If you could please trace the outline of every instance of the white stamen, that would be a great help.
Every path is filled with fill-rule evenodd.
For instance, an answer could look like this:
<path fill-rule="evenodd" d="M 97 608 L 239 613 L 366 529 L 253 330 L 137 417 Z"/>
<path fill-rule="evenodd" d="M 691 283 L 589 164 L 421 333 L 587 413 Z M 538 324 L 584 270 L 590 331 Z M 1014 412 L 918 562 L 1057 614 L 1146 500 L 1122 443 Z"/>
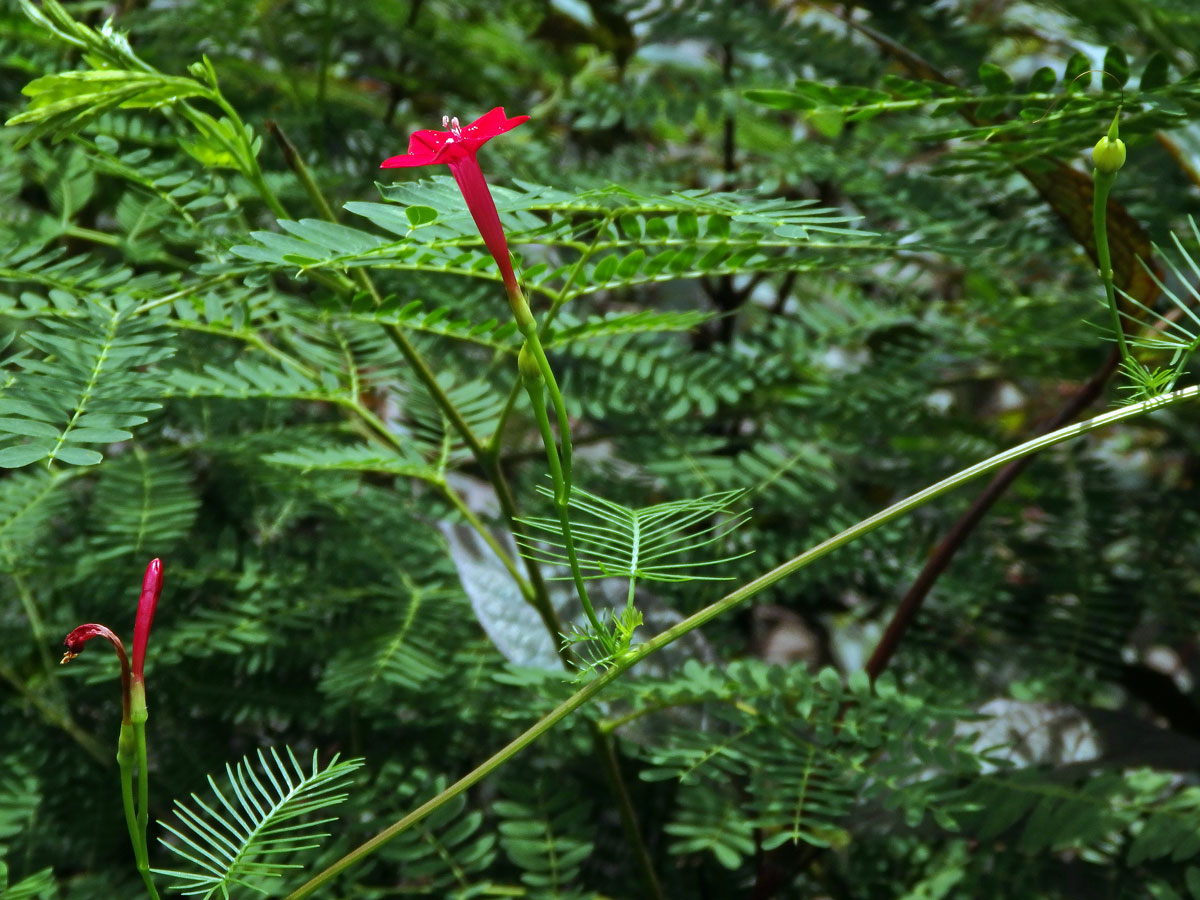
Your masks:
<path fill-rule="evenodd" d="M 444 128 L 448 128 L 450 123 L 450 118 L 448 115 L 444 115 L 442 119 L 442 123 Z"/>
<path fill-rule="evenodd" d="M 461 129 L 458 117 L 452 117 L 450 120 L 450 131 L 457 136 L 461 136 Z"/>

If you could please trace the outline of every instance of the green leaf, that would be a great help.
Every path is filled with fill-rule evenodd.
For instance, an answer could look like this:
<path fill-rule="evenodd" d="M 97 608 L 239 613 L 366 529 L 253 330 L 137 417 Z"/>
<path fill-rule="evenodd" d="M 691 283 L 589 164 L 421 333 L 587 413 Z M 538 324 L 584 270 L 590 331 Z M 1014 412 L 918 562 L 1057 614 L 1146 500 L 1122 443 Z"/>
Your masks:
<path fill-rule="evenodd" d="M 51 204 L 64 220 L 72 219 L 89 201 L 95 189 L 95 178 L 93 170 L 84 154 L 76 150 L 68 156 L 66 165 L 53 176 L 49 184 Z"/>
<path fill-rule="evenodd" d="M 731 232 L 730 217 L 722 215 L 715 214 L 709 216 L 706 221 L 705 234 L 707 238 L 717 240 L 725 240 L 729 238 Z"/>
<path fill-rule="evenodd" d="M 0 437 L 6 434 L 13 435 L 22 435 L 40 437 L 58 438 L 59 429 L 49 423 L 28 419 L 0 418 Z"/>
<path fill-rule="evenodd" d="M 840 696 L 842 689 L 842 680 L 837 670 L 831 667 L 823 667 L 818 674 L 817 682 L 824 690 L 835 696 Z"/>
<path fill-rule="evenodd" d="M 695 214 L 690 212 L 682 212 L 677 215 L 676 220 L 676 228 L 680 236 L 688 240 L 692 240 L 698 237 L 699 233 L 698 220 Z"/>
<path fill-rule="evenodd" d="M 621 259 L 617 267 L 616 273 L 618 277 L 624 280 L 631 279 L 638 274 L 646 258 L 646 253 L 644 249 L 640 248 L 636 248 Z"/>
<path fill-rule="evenodd" d="M 744 92 L 743 96 L 751 102 L 786 111 L 814 108 L 816 104 L 809 98 L 792 91 L 773 89 L 752 89 Z"/>
<path fill-rule="evenodd" d="M 1091 65 L 1090 59 L 1081 52 L 1076 52 L 1067 61 L 1063 77 L 1064 87 L 1068 93 L 1073 93 L 1085 91 L 1091 87 L 1092 80 Z"/>
<path fill-rule="evenodd" d="M 0 450 L 0 467 L 14 467 L 46 458 L 73 465 L 95 465 L 102 457 L 95 451 L 72 446 L 75 442 L 108 444 L 129 439 L 132 428 L 148 421 L 144 414 L 161 406 L 142 397 L 155 396 L 158 384 L 152 367 L 175 352 L 160 321 L 152 317 L 128 317 L 118 310 L 90 304 L 79 307 L 77 316 L 69 319 L 41 319 L 38 330 L 25 331 L 21 339 L 35 352 L 13 358 L 8 361 L 8 383 L 0 400 L 0 408 L 9 415 L 0 422 L 0 431 L 12 435 L 33 436 L 36 441 Z"/>
<path fill-rule="evenodd" d="M 7 120 L 8 125 L 31 124 L 35 126 L 18 142 L 22 145 L 37 137 L 51 133 L 58 140 L 77 131 L 104 113 L 116 107 L 131 108 L 135 107 L 150 108 L 173 104 L 188 98 L 209 95 L 209 89 L 189 78 L 167 76 L 156 72 L 128 71 L 114 69 L 82 70 L 47 75 L 28 83 L 22 90 L 31 99 L 27 110 Z"/>
<path fill-rule="evenodd" d="M 5 900 L 40 900 L 44 898 L 57 896 L 57 885 L 52 869 L 46 868 L 24 878 L 19 882 L 9 886 L 7 876 L 7 866 L 0 861 L 0 896 Z"/>
<path fill-rule="evenodd" d="M 1130 68 L 1127 56 L 1121 48 L 1114 45 L 1107 49 L 1103 65 L 1104 72 L 1101 87 L 1107 90 L 1114 90 L 1125 86 L 1130 76 Z"/>
<path fill-rule="evenodd" d="M 592 281 L 597 284 L 604 284 L 611 280 L 616 273 L 618 268 L 618 256 L 611 254 L 602 258 L 596 265 L 592 271 Z"/>
<path fill-rule="evenodd" d="M 275 465 L 297 468 L 307 471 L 327 470 L 383 473 L 417 478 L 437 484 L 442 482 L 442 472 L 414 454 L 401 456 L 364 445 L 342 445 L 294 449 L 270 453 L 264 457 L 265 462 Z"/>
<path fill-rule="evenodd" d="M 836 138 L 841 132 L 845 122 L 845 114 L 842 108 L 829 106 L 814 108 L 807 116 L 807 121 L 823 136 L 827 138 Z"/>
<path fill-rule="evenodd" d="M 193 137 L 184 137 L 179 140 L 180 147 L 194 159 L 207 169 L 230 169 L 237 170 L 239 166 L 239 161 L 224 143 L 219 140 L 215 135 L 201 134 Z"/>
<path fill-rule="evenodd" d="M 0 449 L 0 468 L 18 468 L 43 459 L 52 452 L 52 446 L 33 443 L 29 443 Z"/>
<path fill-rule="evenodd" d="M 1007 94 L 1012 92 L 1014 84 L 1013 80 L 1004 69 L 990 62 L 985 62 L 979 66 L 978 74 L 981 82 L 990 94 Z"/>
<path fill-rule="evenodd" d="M 869 697 L 871 694 L 871 683 L 868 674 L 863 669 L 857 669 L 850 673 L 848 680 L 848 686 L 852 694 L 859 698 Z"/>
<path fill-rule="evenodd" d="M 1194 900 L 1200 900 L 1200 868 L 1193 866 L 1189 866 L 1185 871 L 1185 882 L 1188 890 Z"/>
<path fill-rule="evenodd" d="M 62 446 L 55 453 L 55 459 L 72 465 L 87 466 L 99 464 L 103 459 L 102 454 L 96 451 L 72 446 Z"/>
<path fill-rule="evenodd" d="M 437 221 L 439 217 L 439 213 L 436 209 L 426 206 L 408 206 L 404 212 L 406 217 L 413 228 L 419 227 L 433 223 Z"/>
<path fill-rule="evenodd" d="M 645 234 L 648 239 L 659 241 L 668 239 L 670 235 L 670 230 L 665 220 L 661 217 L 652 217 L 647 220 L 645 226 Z"/>
<path fill-rule="evenodd" d="M 1140 79 L 1139 91 L 1151 91 L 1168 85 L 1170 64 L 1166 55 L 1160 51 L 1155 51 L 1150 57 L 1145 66 Z"/>
<path fill-rule="evenodd" d="M 1057 76 L 1054 70 L 1048 66 L 1043 66 L 1035 71 L 1029 80 L 1027 89 L 1029 93 L 1045 93 L 1051 91 L 1057 83 Z"/>

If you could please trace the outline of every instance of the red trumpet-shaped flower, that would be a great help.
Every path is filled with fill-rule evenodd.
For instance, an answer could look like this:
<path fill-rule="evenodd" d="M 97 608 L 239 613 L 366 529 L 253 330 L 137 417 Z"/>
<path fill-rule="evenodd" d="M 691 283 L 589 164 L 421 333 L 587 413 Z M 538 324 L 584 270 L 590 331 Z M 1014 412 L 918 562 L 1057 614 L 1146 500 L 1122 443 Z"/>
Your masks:
<path fill-rule="evenodd" d="M 411 167 L 440 164 L 447 164 L 463 195 L 470 213 L 478 228 L 486 246 L 498 265 L 507 291 L 511 297 L 520 293 L 510 259 L 505 235 L 492 197 L 476 158 L 477 151 L 490 139 L 511 130 L 528 120 L 528 116 L 507 117 L 502 107 L 496 107 L 469 125 L 461 126 L 457 118 L 443 117 L 443 124 L 449 131 L 419 130 L 411 136 L 407 154 L 389 158 L 381 164 L 381 168 Z"/>

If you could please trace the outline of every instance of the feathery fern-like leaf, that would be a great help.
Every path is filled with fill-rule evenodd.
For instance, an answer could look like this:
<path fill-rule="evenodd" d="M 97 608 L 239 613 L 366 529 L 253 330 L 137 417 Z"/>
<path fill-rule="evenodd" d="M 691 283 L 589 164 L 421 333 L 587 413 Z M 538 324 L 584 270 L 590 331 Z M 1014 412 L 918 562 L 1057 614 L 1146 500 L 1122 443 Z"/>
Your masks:
<path fill-rule="evenodd" d="M 633 509 L 604 499 L 576 487 L 570 498 L 571 510 L 587 515 L 587 522 L 572 522 L 572 534 L 585 578 L 623 577 L 659 581 L 722 580 L 722 576 L 703 574 L 703 569 L 746 556 L 746 553 L 698 561 L 677 559 L 720 541 L 748 519 L 749 511 L 734 512 L 732 507 L 742 492 L 727 491 L 687 500 L 674 501 Z M 559 522 L 545 517 L 522 520 L 535 532 L 535 537 L 518 536 L 518 542 L 526 556 L 551 565 L 565 565 L 567 558 Z M 553 492 L 538 488 L 547 497 Z"/>
<path fill-rule="evenodd" d="M 82 318 L 40 321 L 40 330 L 23 333 L 22 340 L 37 353 L 19 352 L 8 360 L 8 378 L 0 393 L 0 439 L 5 445 L 0 451 L 0 467 L 15 468 L 43 460 L 80 466 L 100 463 L 103 454 L 85 445 L 102 445 L 128 440 L 132 435 L 128 429 L 146 422 L 145 414 L 161 405 L 143 400 L 152 390 L 142 369 L 174 354 L 164 338 L 167 332 L 148 317 L 128 315 L 129 310 L 89 303 Z"/>
<path fill-rule="evenodd" d="M 346 778 L 363 763 L 358 759 L 339 761 L 336 755 L 323 769 L 318 764 L 315 750 L 310 771 L 306 771 L 288 747 L 285 761 L 273 747 L 268 755 L 259 749 L 257 771 L 248 756 L 234 767 L 226 766 L 228 797 L 210 775 L 208 780 L 217 801 L 211 804 L 192 794 L 193 807 L 177 800 L 173 808 L 180 821 L 178 827 L 159 822 L 177 841 L 160 840 L 166 847 L 196 867 L 191 871 L 156 869 L 156 873 L 176 878 L 173 888 L 187 895 L 230 897 L 234 884 L 261 891 L 255 883 L 264 878 L 276 878 L 301 865 L 285 861 L 290 854 L 315 848 L 326 835 L 317 829 L 335 817 L 297 822 L 301 818 L 344 801 Z"/>

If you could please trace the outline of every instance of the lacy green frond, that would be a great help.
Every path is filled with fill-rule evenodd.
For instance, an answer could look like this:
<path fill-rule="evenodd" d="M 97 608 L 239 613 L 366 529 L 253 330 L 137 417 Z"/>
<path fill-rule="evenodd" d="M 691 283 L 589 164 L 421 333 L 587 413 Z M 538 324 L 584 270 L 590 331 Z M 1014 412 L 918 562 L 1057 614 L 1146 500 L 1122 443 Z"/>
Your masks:
<path fill-rule="evenodd" d="M 4 363 L 7 379 L 0 393 L 0 467 L 15 468 L 43 460 L 74 465 L 95 465 L 104 455 L 88 445 L 105 445 L 131 439 L 130 429 L 147 421 L 144 414 L 162 405 L 145 399 L 155 394 L 154 378 L 148 378 L 145 369 L 175 353 L 167 341 L 168 332 L 153 318 L 130 316 L 130 309 L 87 304 L 76 319 L 41 319 L 39 329 L 22 333 L 22 341 L 29 349 L 15 353 Z"/>
<path fill-rule="evenodd" d="M 521 880 L 541 896 L 560 896 L 570 888 L 583 862 L 591 856 L 594 846 L 591 836 L 594 828 L 588 803 L 580 798 L 579 792 L 570 790 L 571 779 L 547 773 L 529 780 L 508 779 L 504 785 L 502 798 L 493 802 L 492 809 L 499 817 L 500 845 L 509 860 L 521 870 Z"/>
<path fill-rule="evenodd" d="M 486 873 L 498 857 L 496 832 L 480 810 L 469 808 L 467 796 L 460 795 L 409 831 L 400 834 L 384 851 L 385 857 L 399 864 L 403 882 L 410 885 L 414 894 L 437 897 L 488 896 Z M 379 777 L 380 797 L 413 807 L 445 788 L 449 780 L 443 775 L 435 776 L 423 768 L 416 768 L 406 773 L 398 785 L 393 782 L 393 773 L 402 768 L 394 762 L 386 765 Z"/>
<path fill-rule="evenodd" d="M 95 517 L 98 521 L 90 543 L 96 559 L 107 561 L 116 556 L 140 554 L 145 551 L 164 554 L 184 540 L 194 522 L 200 506 L 200 500 L 193 485 L 194 474 L 182 457 L 161 453 L 153 454 L 135 445 L 100 468 L 91 508 L 104 514 Z"/>
<path fill-rule="evenodd" d="M 1168 253 L 1155 244 L 1159 260 L 1167 267 L 1170 277 L 1165 279 L 1146 260 L 1139 260 L 1143 268 L 1171 304 L 1166 311 L 1155 310 L 1124 291 L 1119 292 L 1135 311 L 1122 313 L 1124 317 L 1135 330 L 1129 340 L 1133 345 L 1155 353 L 1159 360 L 1165 358 L 1165 364 L 1136 362 L 1126 370 L 1133 383 L 1133 400 L 1146 399 L 1170 391 L 1187 372 L 1194 353 L 1200 346 L 1200 316 L 1197 312 L 1200 296 L 1196 283 L 1200 275 L 1200 262 L 1175 232 L 1170 235 L 1175 253 Z M 1200 228 L 1193 217 L 1188 217 L 1193 245 L 1200 245 Z M 1149 324 L 1142 323 L 1143 313 Z"/>
<path fill-rule="evenodd" d="M 392 475 L 411 477 L 434 483 L 441 483 L 442 475 L 441 470 L 412 455 L 391 453 L 381 448 L 364 445 L 339 445 L 331 446 L 324 444 L 319 446 L 303 447 L 267 454 L 263 460 L 273 465 L 295 468 L 305 471 L 325 470 L 386 473 Z"/>
<path fill-rule="evenodd" d="M 43 470 L 33 469 L 14 474 L 0 481 L 0 559 L 6 571 L 22 559 L 24 552 L 32 546 L 46 540 L 54 518 L 71 501 L 68 492 L 62 489 L 71 479 L 70 469 L 67 473 L 48 473 Z"/>
<path fill-rule="evenodd" d="M 323 769 L 319 767 L 315 750 L 310 771 L 305 771 L 289 748 L 284 760 L 273 747 L 268 754 L 259 749 L 257 769 L 248 756 L 233 767 L 226 766 L 225 792 L 210 775 L 208 781 L 216 800 L 207 802 L 192 794 L 192 805 L 176 800 L 173 808 L 180 824 L 158 823 L 174 836 L 174 840 L 159 838 L 162 844 L 194 867 L 191 871 L 155 869 L 156 873 L 176 879 L 172 887 L 185 895 L 229 898 L 235 885 L 262 893 L 261 882 L 303 867 L 292 860 L 295 854 L 317 848 L 327 835 L 318 829 L 337 817 L 309 818 L 311 814 L 341 803 L 348 796 L 343 790 L 351 773 L 362 765 L 362 759 L 340 761 L 336 755 Z"/>
<path fill-rule="evenodd" d="M 570 498 L 570 509 L 585 518 L 581 521 L 572 520 L 572 532 L 584 576 L 590 579 L 611 577 L 670 582 L 701 580 L 725 580 L 723 575 L 707 574 L 706 569 L 748 556 L 752 550 L 699 561 L 688 555 L 721 542 L 749 519 L 749 511 L 732 509 L 742 492 L 729 490 L 689 500 L 673 501 L 636 509 L 612 502 L 575 487 Z M 516 536 L 523 555 L 553 566 L 565 565 L 567 558 L 558 521 L 546 517 L 521 520 L 532 530 L 531 536 Z M 538 487 L 543 496 L 552 497 L 552 491 Z"/>
<path fill-rule="evenodd" d="M 809 200 L 780 200 L 749 193 L 710 193 L 696 190 L 663 195 L 641 193 L 617 186 L 574 194 L 539 185 L 519 183 L 519 189 L 492 187 L 511 246 L 531 245 L 521 276 L 528 287 L 559 304 L 577 296 L 622 287 L 748 271 L 771 272 L 866 263 L 895 243 L 893 238 L 848 227 L 855 219 Z M 345 208 L 389 232 L 390 240 L 346 225 L 335 226 L 319 220 L 279 221 L 286 234 L 262 231 L 251 233 L 257 243 L 238 245 L 232 251 L 241 258 L 287 270 L 363 267 L 432 272 L 488 279 L 499 277 L 451 178 L 436 178 L 383 189 L 390 204 L 351 202 Z M 414 210 L 437 211 L 437 217 L 412 215 Z"/>

